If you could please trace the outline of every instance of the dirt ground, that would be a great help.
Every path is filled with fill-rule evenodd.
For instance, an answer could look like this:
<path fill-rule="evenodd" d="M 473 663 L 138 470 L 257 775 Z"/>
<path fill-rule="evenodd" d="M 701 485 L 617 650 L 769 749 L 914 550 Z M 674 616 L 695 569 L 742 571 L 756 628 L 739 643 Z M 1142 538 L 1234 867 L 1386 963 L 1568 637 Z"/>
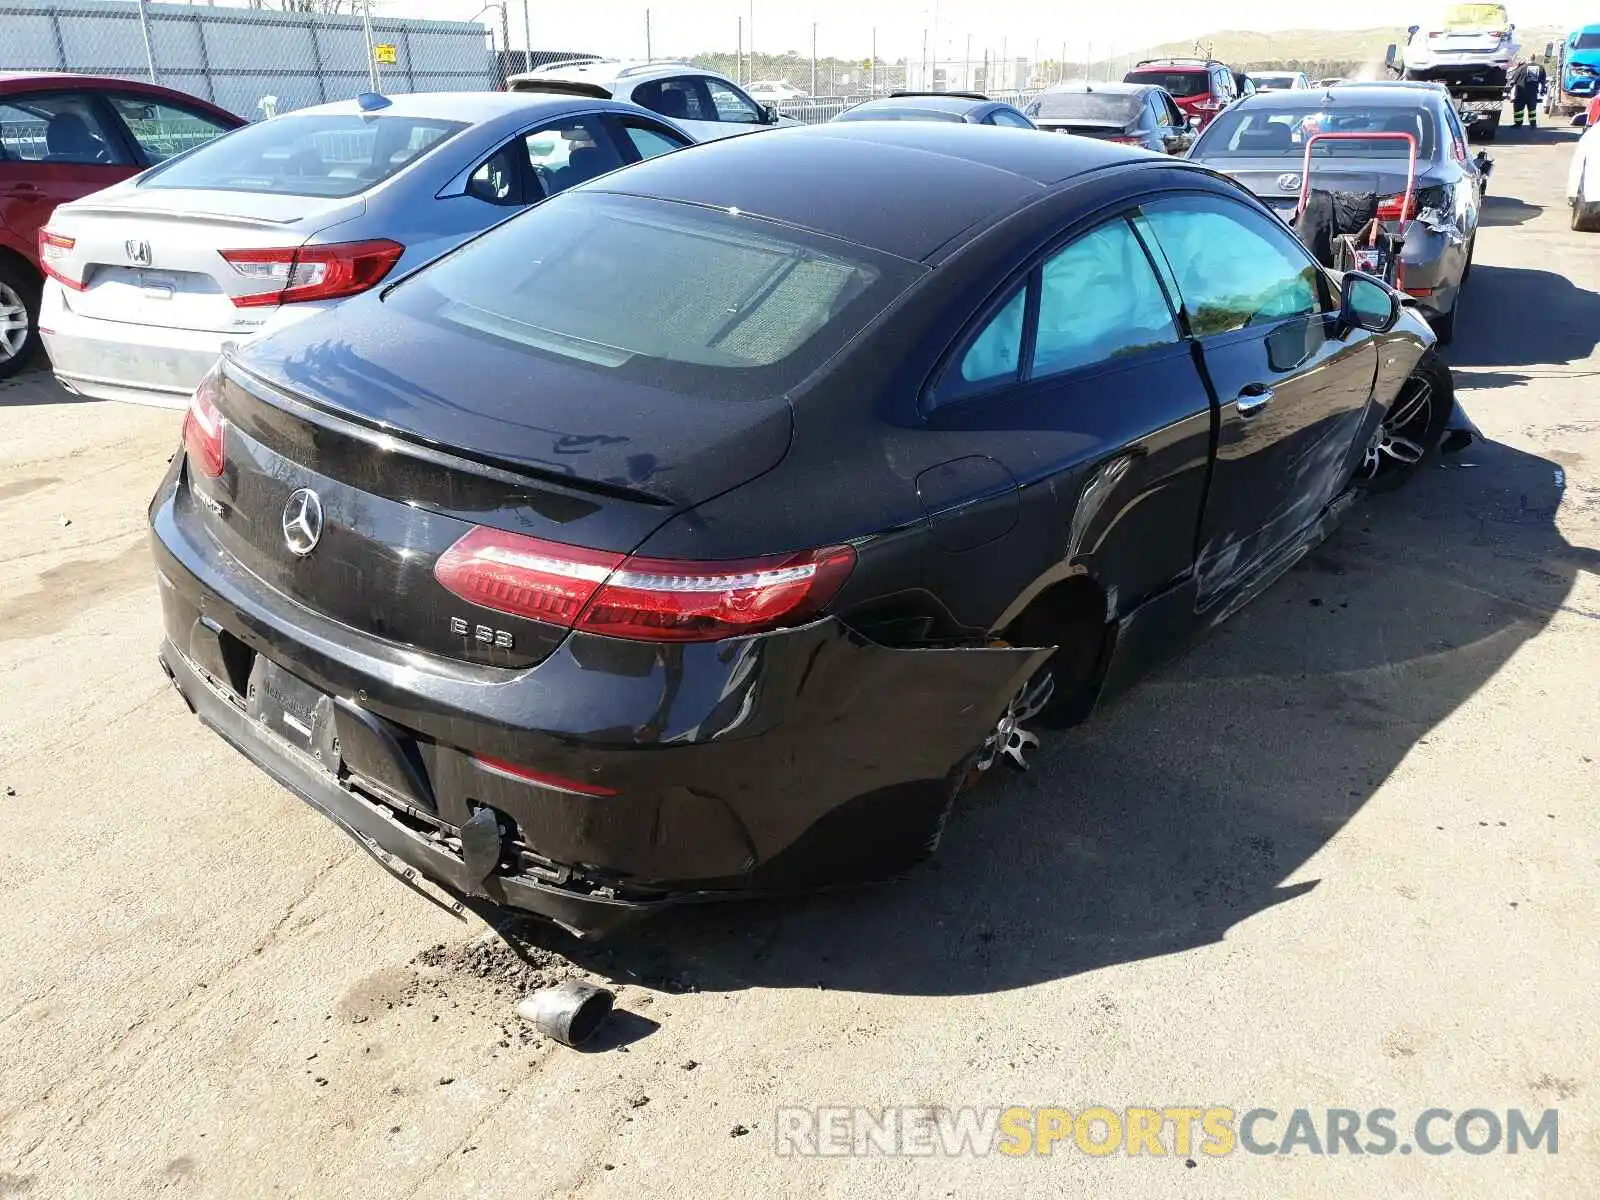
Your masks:
<path fill-rule="evenodd" d="M 144 538 L 144 506 L 178 438 L 178 412 L 72 400 L 36 371 L 0 390 L 0 1196 L 618 1197 L 1127 1195 L 1141 1197 L 1563 1197 L 1600 1194 L 1600 814 L 1600 238 L 1570 233 L 1560 192 L 1571 136 L 1503 137 L 1454 361 L 1463 402 L 1489 439 L 1392 496 L 1363 504 L 1337 537 L 1219 631 L 1074 732 L 1052 737 L 1033 772 L 983 789 L 953 817 L 939 862 L 896 885 L 805 900 L 685 913 L 593 950 L 536 929 L 459 920 L 404 888 L 339 831 L 199 726 L 157 669 L 158 605 Z M 777 1110 L 821 1105 L 1058 1106 L 1076 1113 L 1092 1105 L 1395 1109 L 1403 1132 L 1423 1109 L 1559 1110 L 1559 1153 L 1089 1156 L 1065 1141 L 1052 1156 L 781 1157 Z M 519 995 L 569 973 L 612 980 L 622 1009 L 599 1049 L 581 1054 L 538 1039 L 512 1013 Z"/>

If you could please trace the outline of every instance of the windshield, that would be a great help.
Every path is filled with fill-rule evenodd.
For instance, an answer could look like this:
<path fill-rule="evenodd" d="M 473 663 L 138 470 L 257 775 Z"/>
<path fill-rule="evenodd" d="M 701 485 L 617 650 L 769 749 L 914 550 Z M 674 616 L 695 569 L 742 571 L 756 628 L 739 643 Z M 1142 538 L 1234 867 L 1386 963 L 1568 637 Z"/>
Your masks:
<path fill-rule="evenodd" d="M 273 193 L 332 198 L 353 196 L 388 178 L 467 125 L 462 122 L 407 117 L 313 114 L 279 117 L 245 127 L 142 177 L 139 187 Z"/>
<path fill-rule="evenodd" d="M 1444 24 L 1447 29 L 1484 29 L 1503 28 L 1510 24 L 1506 9 L 1498 4 L 1453 4 L 1446 8 L 1444 14 Z"/>
<path fill-rule="evenodd" d="M 1047 92 L 1038 96 L 1028 109 L 1029 115 L 1045 120 L 1056 119 L 1075 119 L 1113 122 L 1123 126 L 1137 120 L 1143 106 L 1142 98 L 1139 94 L 1080 92 Z"/>
<path fill-rule="evenodd" d="M 1314 133 L 1406 132 L 1418 139 L 1418 160 L 1431 159 L 1434 146 L 1434 121 L 1431 112 L 1420 106 L 1379 106 L 1341 107 L 1332 111 L 1309 110 L 1302 106 L 1278 109 L 1270 101 L 1224 112 L 1209 126 L 1191 152 L 1196 159 L 1272 157 L 1303 158 L 1307 137 Z M 1316 157 L 1359 158 L 1407 158 L 1409 151 L 1403 141 L 1376 140 L 1325 142 L 1312 147 Z"/>
<path fill-rule="evenodd" d="M 1158 70 L 1143 69 L 1131 72 L 1125 76 L 1125 82 L 1134 82 L 1157 85 L 1163 88 L 1175 97 L 1188 98 L 1207 95 L 1209 91 L 1209 73 L 1204 70 Z"/>
<path fill-rule="evenodd" d="M 441 324 L 545 357 L 682 393 L 725 399 L 760 399 L 781 393 L 801 381 L 875 318 L 923 272 L 914 264 L 857 246 L 742 215 L 659 200 L 580 190 L 560 195 L 497 227 L 394 287 L 385 301 L 428 324 Z"/>
<path fill-rule="evenodd" d="M 1291 88 L 1297 83 L 1297 76 L 1290 73 L 1253 73 L 1251 77 L 1259 90 L 1274 90 Z"/>
<path fill-rule="evenodd" d="M 1586 31 L 1578 34 L 1573 43 L 1573 49 L 1595 49 L 1600 48 L 1600 31 L 1590 32 Z"/>

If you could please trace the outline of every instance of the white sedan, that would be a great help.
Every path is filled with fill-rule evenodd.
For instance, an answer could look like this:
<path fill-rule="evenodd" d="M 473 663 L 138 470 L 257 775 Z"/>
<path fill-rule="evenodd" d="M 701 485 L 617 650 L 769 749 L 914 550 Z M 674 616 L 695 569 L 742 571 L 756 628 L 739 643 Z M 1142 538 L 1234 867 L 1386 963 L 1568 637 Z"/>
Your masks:
<path fill-rule="evenodd" d="M 1571 229 L 1585 232 L 1600 232 L 1600 123 L 1588 128 L 1578 142 L 1569 171 L 1565 194 L 1571 207 Z"/>

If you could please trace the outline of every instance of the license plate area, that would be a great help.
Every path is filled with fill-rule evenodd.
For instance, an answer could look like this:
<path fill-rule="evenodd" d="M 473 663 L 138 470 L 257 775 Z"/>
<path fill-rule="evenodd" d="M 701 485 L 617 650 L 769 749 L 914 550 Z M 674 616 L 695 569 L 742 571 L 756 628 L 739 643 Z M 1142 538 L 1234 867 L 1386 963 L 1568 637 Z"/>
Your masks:
<path fill-rule="evenodd" d="M 311 758 L 331 774 L 337 775 L 339 768 L 339 751 L 333 703 L 331 698 L 258 653 L 250 675 L 246 695 L 246 712 L 269 732 Z"/>

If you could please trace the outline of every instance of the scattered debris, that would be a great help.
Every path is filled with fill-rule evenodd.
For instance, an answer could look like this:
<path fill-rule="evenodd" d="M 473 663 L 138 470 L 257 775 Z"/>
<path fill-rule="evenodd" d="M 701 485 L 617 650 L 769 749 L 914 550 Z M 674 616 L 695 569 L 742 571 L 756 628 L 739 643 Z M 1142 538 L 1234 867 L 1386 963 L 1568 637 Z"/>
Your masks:
<path fill-rule="evenodd" d="M 627 1102 L 630 1108 L 638 1109 L 646 1106 L 649 1102 L 650 1098 L 646 1095 L 642 1094 L 631 1098 Z"/>
<path fill-rule="evenodd" d="M 730 1130 L 730 1137 L 736 1138 L 744 1136 L 752 1132 L 749 1128 L 742 1124 L 735 1124 Z"/>
<path fill-rule="evenodd" d="M 5 789 L 5 795 L 8 797 L 15 797 L 17 794 L 15 787 L 7 786 Z"/>
<path fill-rule="evenodd" d="M 694 1071 L 700 1064 L 695 1060 L 691 1059 L 681 1064 L 681 1069 L 685 1071 Z"/>
<path fill-rule="evenodd" d="M 59 524 L 63 527 L 69 527 L 72 523 L 70 518 L 63 516 L 59 518 Z"/>
<path fill-rule="evenodd" d="M 454 1083 L 454 1077 L 445 1076 L 447 1077 L 441 1077 L 438 1082 L 440 1086 L 450 1085 Z"/>

